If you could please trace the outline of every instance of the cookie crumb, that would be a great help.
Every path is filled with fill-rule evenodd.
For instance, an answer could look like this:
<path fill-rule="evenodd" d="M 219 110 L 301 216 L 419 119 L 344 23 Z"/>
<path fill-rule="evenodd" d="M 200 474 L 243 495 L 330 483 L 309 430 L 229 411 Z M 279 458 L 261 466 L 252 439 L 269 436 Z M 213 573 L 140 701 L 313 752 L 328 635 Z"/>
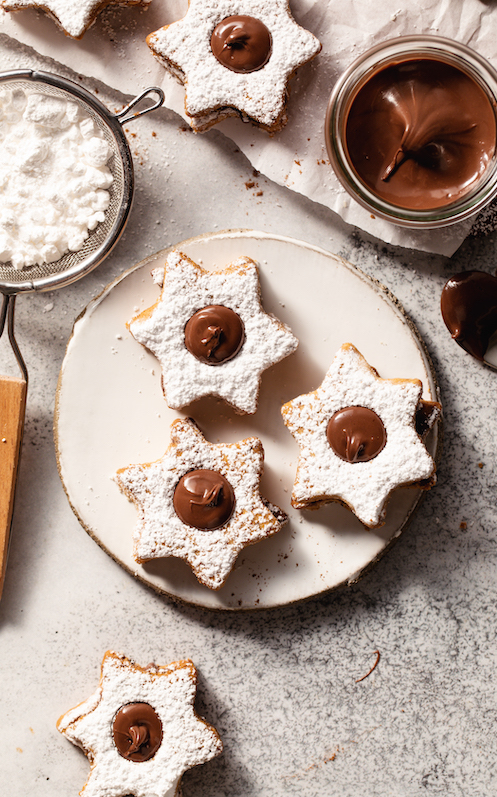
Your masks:
<path fill-rule="evenodd" d="M 358 683 L 366 679 L 376 668 L 377 667 L 380 660 L 380 654 L 379 650 L 377 650 L 373 652 L 376 656 L 376 659 L 373 665 L 367 673 L 363 676 L 355 681 L 355 683 Z"/>

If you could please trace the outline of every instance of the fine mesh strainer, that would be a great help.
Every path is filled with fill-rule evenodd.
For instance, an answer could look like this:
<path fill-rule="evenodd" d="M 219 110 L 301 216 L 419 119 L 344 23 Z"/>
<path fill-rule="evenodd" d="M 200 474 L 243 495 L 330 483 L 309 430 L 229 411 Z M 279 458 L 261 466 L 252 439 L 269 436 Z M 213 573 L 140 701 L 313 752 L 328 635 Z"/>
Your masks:
<path fill-rule="evenodd" d="M 131 207 L 134 188 L 133 161 L 122 125 L 161 106 L 165 99 L 161 89 L 155 87 L 146 89 L 118 114 L 113 114 L 91 94 L 73 82 L 53 74 L 29 70 L 16 70 L 0 74 L 0 92 L 18 89 L 27 92 L 35 92 L 76 102 L 93 121 L 107 141 L 111 154 L 107 165 L 114 179 L 108 190 L 110 201 L 104 220 L 92 231 L 79 251 L 66 253 L 57 261 L 16 270 L 11 263 L 0 263 L 0 292 L 4 296 L 0 317 L 0 338 L 6 326 L 12 348 L 21 372 L 21 378 L 0 376 L 0 598 L 3 589 L 18 462 L 23 429 L 28 373 L 14 335 L 14 309 L 16 295 L 21 292 L 46 291 L 66 286 L 82 277 L 98 266 L 109 253 L 123 232 Z M 138 103 L 152 95 L 157 96 L 154 103 L 137 110 Z"/>

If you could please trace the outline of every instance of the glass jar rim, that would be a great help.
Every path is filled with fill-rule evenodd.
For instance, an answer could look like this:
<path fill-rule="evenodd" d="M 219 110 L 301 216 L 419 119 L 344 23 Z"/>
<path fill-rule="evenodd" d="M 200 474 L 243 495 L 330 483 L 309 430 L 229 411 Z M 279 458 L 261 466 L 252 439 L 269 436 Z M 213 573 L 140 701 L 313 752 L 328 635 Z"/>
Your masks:
<path fill-rule="evenodd" d="M 359 89 L 377 72 L 400 59 L 404 61 L 420 59 L 437 60 L 455 67 L 473 79 L 487 95 L 495 116 L 497 133 L 497 71 L 484 57 L 464 44 L 451 39 L 429 34 L 419 34 L 393 38 L 374 45 L 357 58 L 340 76 L 331 93 L 325 117 L 325 141 L 331 164 L 339 181 L 348 193 L 363 207 L 375 215 L 400 226 L 422 229 L 430 229 L 451 225 L 475 215 L 492 201 L 497 194 L 497 142 L 493 158 L 474 188 L 453 202 L 439 207 L 427 209 L 410 209 L 395 204 L 381 198 L 370 189 L 359 176 L 348 158 L 344 128 L 349 108 Z"/>

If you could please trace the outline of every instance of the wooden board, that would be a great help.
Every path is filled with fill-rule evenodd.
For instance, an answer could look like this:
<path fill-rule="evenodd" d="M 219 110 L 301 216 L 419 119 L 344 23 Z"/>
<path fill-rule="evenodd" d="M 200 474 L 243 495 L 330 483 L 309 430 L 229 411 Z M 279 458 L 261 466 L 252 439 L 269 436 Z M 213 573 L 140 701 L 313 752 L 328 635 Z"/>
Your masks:
<path fill-rule="evenodd" d="M 5 575 L 16 482 L 24 419 L 26 398 L 26 382 L 20 378 L 4 376 L 0 378 L 0 598 L 2 594 Z"/>

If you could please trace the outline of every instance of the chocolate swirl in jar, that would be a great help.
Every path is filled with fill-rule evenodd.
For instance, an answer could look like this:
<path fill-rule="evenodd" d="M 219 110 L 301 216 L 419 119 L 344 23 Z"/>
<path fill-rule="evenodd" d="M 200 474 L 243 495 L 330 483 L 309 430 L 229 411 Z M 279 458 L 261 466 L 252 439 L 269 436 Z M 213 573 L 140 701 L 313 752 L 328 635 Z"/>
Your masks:
<path fill-rule="evenodd" d="M 211 37 L 211 48 L 214 55 L 221 64 L 232 71 L 239 73 L 248 73 L 260 70 L 269 60 L 272 50 L 272 35 L 262 21 L 251 16 L 239 15 L 233 15 L 222 20 L 215 28 Z"/>
<path fill-rule="evenodd" d="M 184 333 L 185 339 L 185 345 L 189 352 L 201 362 L 210 365 L 221 365 L 236 356 L 244 343 L 245 335 L 243 323 L 239 315 L 231 309 L 222 305 L 209 305 L 196 312 L 187 322 Z"/>
<path fill-rule="evenodd" d="M 361 180 L 380 198 L 401 208 L 427 210 L 452 204 L 472 190 L 479 182 L 494 157 L 496 145 L 496 128 L 495 111 L 485 91 L 472 77 L 453 65 L 434 58 L 413 58 L 395 62 L 380 69 L 361 85 L 350 105 L 346 126 L 346 146 L 351 163 Z"/>
<path fill-rule="evenodd" d="M 161 721 L 155 710 L 148 703 L 138 702 L 125 705 L 115 715 L 112 728 L 113 739 L 119 754 L 125 759 L 136 762 L 144 762 L 153 757 L 161 745 L 163 734 Z"/>
<path fill-rule="evenodd" d="M 222 474 L 216 471 L 207 469 L 199 469 L 190 471 L 183 475 L 176 486 L 173 498 L 173 503 L 176 514 L 183 523 L 203 531 L 215 530 L 225 525 L 232 515 L 235 505 L 235 496 L 232 486 Z"/>
<path fill-rule="evenodd" d="M 337 456 L 350 463 L 365 462 L 375 458 L 379 454 L 386 444 L 386 431 L 383 423 L 377 414 L 371 409 L 360 406 L 350 406 L 337 411 L 328 422 L 326 433 L 329 444 Z"/>

